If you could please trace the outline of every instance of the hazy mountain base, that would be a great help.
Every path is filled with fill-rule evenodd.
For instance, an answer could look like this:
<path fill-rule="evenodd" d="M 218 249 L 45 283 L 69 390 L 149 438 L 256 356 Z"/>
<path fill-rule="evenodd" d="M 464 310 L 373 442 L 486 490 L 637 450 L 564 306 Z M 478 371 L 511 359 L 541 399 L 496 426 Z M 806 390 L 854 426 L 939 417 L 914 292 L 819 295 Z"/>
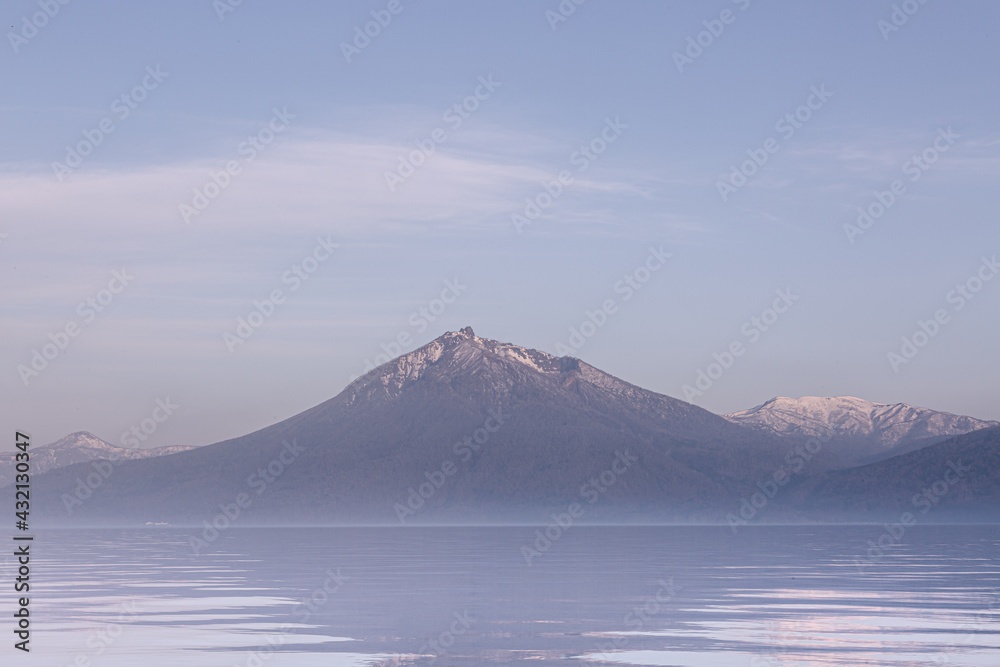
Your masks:
<path fill-rule="evenodd" d="M 201 527 L 206 521 L 218 525 L 295 525 L 558 524 L 684 524 L 865 523 L 897 522 L 908 511 L 918 523 L 1000 523 L 1000 428 L 966 434 L 931 447 L 867 466 L 838 471 L 790 474 L 788 483 L 778 484 L 773 473 L 750 485 L 741 482 L 739 493 L 726 493 L 699 501 L 636 503 L 630 498 L 629 469 L 613 477 L 597 475 L 581 484 L 577 493 L 534 503 L 480 501 L 476 504 L 447 501 L 450 476 L 430 495 L 421 505 L 419 485 L 412 488 L 414 493 L 380 507 L 338 516 L 328 512 L 296 512 L 271 498 L 265 485 L 260 495 L 248 483 L 246 507 L 238 506 L 237 499 L 192 503 L 184 514 L 149 507 L 147 503 L 108 512 L 103 509 L 115 496 L 105 496 L 99 486 L 88 499 L 61 503 L 61 511 L 54 512 L 50 502 L 44 516 L 35 515 L 47 525 L 137 525 L 152 521 Z M 74 499 L 73 487 L 95 472 L 93 464 L 79 464 L 44 476 L 47 495 L 60 483 Z"/>
<path fill-rule="evenodd" d="M 131 525 L 160 522 L 182 525 L 305 525 L 539 524 L 574 525 L 607 523 L 630 524 L 726 524 L 736 526 L 751 524 L 833 522 L 897 522 L 907 511 L 920 523 L 961 522 L 1000 522 L 1000 429 L 988 429 L 877 463 L 848 470 L 810 473 L 804 468 L 796 475 L 794 465 L 777 468 L 787 472 L 787 483 L 776 482 L 783 477 L 772 472 L 751 485 L 740 483 L 741 493 L 725 493 L 696 502 L 633 502 L 629 475 L 636 471 L 612 460 L 608 468 L 580 484 L 577 493 L 534 503 L 448 502 L 448 487 L 462 470 L 430 477 L 387 506 L 339 516 L 326 512 L 296 512 L 271 498 L 264 478 L 248 476 L 244 503 L 237 497 L 191 503 L 184 513 L 141 503 L 111 511 L 104 510 L 116 497 L 86 486 L 111 465 L 78 464 L 43 476 L 46 497 L 53 501 L 53 490 L 62 486 L 61 504 L 45 503 L 45 513 L 32 518 L 47 525 Z M 810 463 L 801 458 L 793 459 L 796 465 Z M 429 496 L 422 504 L 420 492 Z"/>
<path fill-rule="evenodd" d="M 70 466 L 33 478 L 33 521 L 47 525 L 222 524 L 299 525 L 453 523 L 547 523 L 568 515 L 575 523 L 649 523 L 753 521 L 868 520 L 891 515 L 940 475 L 957 452 L 942 442 L 871 466 L 829 474 L 838 465 L 837 440 L 768 434 L 733 423 L 693 405 L 628 384 L 579 361 L 481 338 L 468 329 L 448 334 L 361 377 L 333 399 L 282 422 L 240 438 L 151 460 Z M 954 493 L 935 505 L 935 516 L 992 516 L 996 511 L 996 472 L 981 472 L 969 494 Z M 996 471 L 997 428 L 978 432 L 982 445 L 967 452 L 983 471 Z"/>

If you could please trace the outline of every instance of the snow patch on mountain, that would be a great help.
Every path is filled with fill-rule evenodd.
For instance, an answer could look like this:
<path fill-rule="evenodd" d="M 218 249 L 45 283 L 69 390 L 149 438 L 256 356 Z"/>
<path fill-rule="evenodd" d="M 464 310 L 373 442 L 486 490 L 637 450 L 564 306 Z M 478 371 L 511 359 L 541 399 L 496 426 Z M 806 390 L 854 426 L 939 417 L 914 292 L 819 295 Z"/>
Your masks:
<path fill-rule="evenodd" d="M 969 417 L 912 406 L 902 403 L 890 404 L 876 403 L 852 396 L 821 397 L 807 396 L 801 398 L 777 397 L 751 409 L 724 415 L 727 420 L 743 426 L 784 436 L 814 437 L 832 433 L 837 436 L 874 441 L 886 448 L 891 448 L 901 441 L 959 435 L 999 424 Z"/>
<path fill-rule="evenodd" d="M 107 442 L 88 432 L 80 431 L 71 434 L 55 442 L 32 449 L 31 456 L 32 472 L 38 474 L 69 465 L 98 460 L 131 460 L 155 457 L 187 451 L 194 448 L 187 446 L 171 446 L 142 449 L 117 446 Z M 15 453 L 0 454 L 0 487 L 10 483 L 14 480 Z"/>
<path fill-rule="evenodd" d="M 349 402 L 355 400 L 373 386 L 379 386 L 390 395 L 397 395 L 409 383 L 417 380 L 447 356 L 451 371 L 466 371 L 475 373 L 497 369 L 501 366 L 508 365 L 530 372 L 548 374 L 561 372 L 564 365 L 560 358 L 540 351 L 476 336 L 470 326 L 457 331 L 447 332 L 429 343 L 409 353 L 402 355 L 371 371 L 354 382 Z"/>

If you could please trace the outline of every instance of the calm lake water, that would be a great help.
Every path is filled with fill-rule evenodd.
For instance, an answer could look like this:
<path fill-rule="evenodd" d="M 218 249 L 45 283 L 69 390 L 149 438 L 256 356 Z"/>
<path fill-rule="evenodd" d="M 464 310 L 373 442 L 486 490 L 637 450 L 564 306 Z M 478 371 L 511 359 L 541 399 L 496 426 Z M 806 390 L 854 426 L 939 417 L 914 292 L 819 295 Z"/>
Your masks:
<path fill-rule="evenodd" d="M 870 549 L 885 532 L 880 526 L 802 527 L 743 527 L 736 536 L 726 527 L 572 527 L 535 556 L 521 547 L 535 548 L 536 528 L 436 528 L 230 529 L 195 554 L 184 529 L 42 531 L 32 545 L 32 652 L 17 664 L 117 666 L 194 665 L 200 666 L 457 665 L 495 664 L 746 666 L 921 665 L 1000 666 L 1000 528 L 914 526 L 882 552 Z"/>

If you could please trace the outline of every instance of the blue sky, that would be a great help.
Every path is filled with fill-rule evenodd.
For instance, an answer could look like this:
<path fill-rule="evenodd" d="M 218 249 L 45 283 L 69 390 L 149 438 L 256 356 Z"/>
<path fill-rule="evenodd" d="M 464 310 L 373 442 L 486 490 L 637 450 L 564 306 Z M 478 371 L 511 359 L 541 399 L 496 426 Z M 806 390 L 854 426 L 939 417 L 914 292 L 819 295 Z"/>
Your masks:
<path fill-rule="evenodd" d="M 637 385 L 690 400 L 717 413 L 746 409 L 777 395 L 852 395 L 1000 420 L 996 389 L 1000 286 L 991 261 L 1000 251 L 995 200 L 1000 154 L 995 2 L 910 3 L 895 16 L 892 2 L 585 2 L 556 23 L 559 2 L 243 2 L 221 15 L 211 1 L 158 3 L 70 2 L 42 19 L 38 2 L 5 3 L 0 168 L 4 429 L 29 431 L 39 444 L 85 429 L 115 443 L 168 396 L 178 407 L 142 445 L 205 444 L 255 430 L 332 397 L 401 335 L 409 349 L 468 324 L 482 336 L 576 356 Z M 225 338 L 277 289 L 283 298 L 242 343 Z M 343 46 L 381 16 L 376 36 L 345 58 Z M 890 204 L 867 228 L 850 231 L 861 207 L 879 212 L 876 194 Z M 543 204 L 529 224 L 515 225 L 511 216 L 533 214 L 525 198 Z M 649 272 L 650 247 L 670 258 Z M 630 294 L 624 276 L 648 280 Z M 773 313 L 778 290 L 794 297 Z M 729 362 L 725 352 L 738 342 L 744 351 Z M 86 299 L 106 299 L 98 314 Z M 596 314 L 610 298 L 613 313 Z"/>

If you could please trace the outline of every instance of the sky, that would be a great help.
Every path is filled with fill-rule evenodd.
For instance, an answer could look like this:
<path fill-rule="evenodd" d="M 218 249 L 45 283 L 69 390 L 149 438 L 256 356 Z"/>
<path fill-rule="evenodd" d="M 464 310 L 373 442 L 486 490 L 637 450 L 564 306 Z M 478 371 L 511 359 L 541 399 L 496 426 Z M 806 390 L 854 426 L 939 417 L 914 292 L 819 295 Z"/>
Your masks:
<path fill-rule="evenodd" d="M 3 341 L 0 357 L 4 450 L 12 450 L 16 430 L 42 445 L 82 429 L 118 445 L 135 425 L 149 425 L 136 446 L 203 445 L 252 432 L 331 398 L 369 367 L 467 325 L 480 336 L 576 357 L 629 382 L 723 413 L 749 408 L 776 396 L 853 396 L 1000 420 L 996 389 L 1000 292 L 996 186 L 1000 170 L 997 2 L 819 2 L 459 1 L 284 2 L 208 0 L 154 3 L 9 0 L 3 6 L 0 108 L 0 253 Z"/>

